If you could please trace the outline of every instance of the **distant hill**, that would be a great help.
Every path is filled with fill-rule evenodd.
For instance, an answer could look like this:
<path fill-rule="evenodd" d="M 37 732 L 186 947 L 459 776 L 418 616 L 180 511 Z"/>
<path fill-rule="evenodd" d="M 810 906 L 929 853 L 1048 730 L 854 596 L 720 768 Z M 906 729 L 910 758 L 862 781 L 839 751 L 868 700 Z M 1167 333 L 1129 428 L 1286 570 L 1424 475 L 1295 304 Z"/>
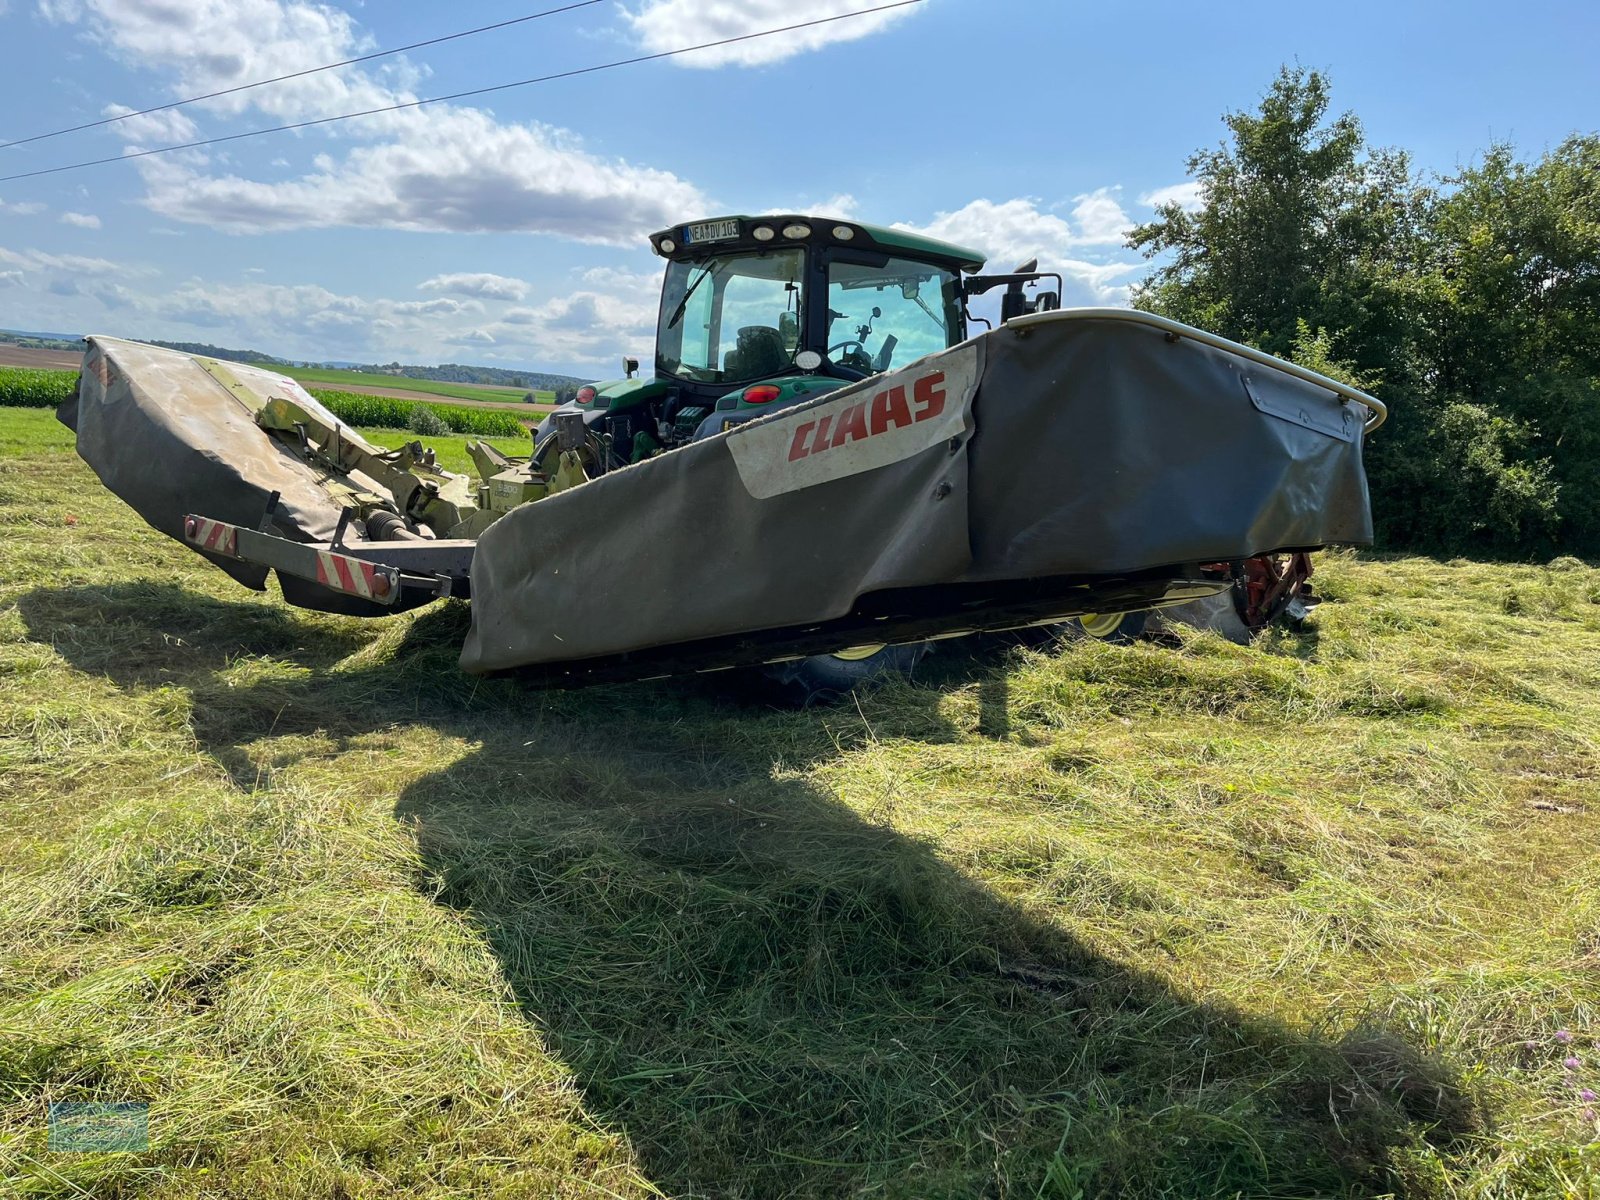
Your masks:
<path fill-rule="evenodd" d="M 251 349 L 235 349 L 200 343 L 144 339 L 150 344 L 202 356 L 241 363 L 283 367 L 327 367 L 373 375 L 457 383 L 488 385 L 567 393 L 591 381 L 588 377 L 580 378 L 538 371 L 457 364 L 433 366 L 406 364 L 365 364 L 347 360 L 333 360 L 318 362 L 290 360 Z M 0 341 L 46 349 L 75 350 L 80 349 L 81 335 L 9 330 L 0 330 Z"/>
<path fill-rule="evenodd" d="M 151 341 L 156 345 L 229 361 L 284 367 L 334 368 L 374 376 L 442 382 L 500 386 L 559 392 L 574 390 L 590 380 L 536 371 L 456 364 L 432 366 L 392 362 L 388 364 L 361 363 L 348 360 L 330 360 L 318 362 L 288 360 L 253 350 L 236 350 L 204 344 L 161 341 Z"/>
<path fill-rule="evenodd" d="M 201 343 L 178 342 L 150 339 L 149 344 L 211 358 L 248 364 L 276 366 L 289 366 L 294 365 L 291 361 L 254 350 L 238 350 Z"/>
<path fill-rule="evenodd" d="M 0 330 L 0 342 L 40 349 L 69 350 L 76 351 L 81 349 L 82 335 L 65 333 L 12 330 Z"/>
<path fill-rule="evenodd" d="M 348 369 L 368 374 L 397 376 L 423 380 L 526 388 L 531 390 L 560 391 L 582 386 L 592 380 L 537 371 L 456 364 L 444 364 L 437 366 L 402 365 L 396 362 L 388 364 L 338 364 Z"/>

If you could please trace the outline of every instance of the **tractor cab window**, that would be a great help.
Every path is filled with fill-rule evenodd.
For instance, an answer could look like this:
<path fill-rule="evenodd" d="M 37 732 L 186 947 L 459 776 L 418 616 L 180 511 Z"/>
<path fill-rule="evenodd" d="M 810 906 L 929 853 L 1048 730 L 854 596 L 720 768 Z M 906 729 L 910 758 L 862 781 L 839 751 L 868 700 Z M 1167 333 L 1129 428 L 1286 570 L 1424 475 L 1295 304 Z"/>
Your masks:
<path fill-rule="evenodd" d="M 828 360 L 866 373 L 891 370 L 955 344 L 961 337 L 959 285 L 956 273 L 930 264 L 879 255 L 836 254 L 828 270 Z"/>
<path fill-rule="evenodd" d="M 717 256 L 693 263 L 671 262 L 664 285 L 658 344 L 659 367 L 664 374 L 687 380 L 733 385 L 782 373 L 789 367 L 800 342 L 804 251 L 796 249 Z"/>

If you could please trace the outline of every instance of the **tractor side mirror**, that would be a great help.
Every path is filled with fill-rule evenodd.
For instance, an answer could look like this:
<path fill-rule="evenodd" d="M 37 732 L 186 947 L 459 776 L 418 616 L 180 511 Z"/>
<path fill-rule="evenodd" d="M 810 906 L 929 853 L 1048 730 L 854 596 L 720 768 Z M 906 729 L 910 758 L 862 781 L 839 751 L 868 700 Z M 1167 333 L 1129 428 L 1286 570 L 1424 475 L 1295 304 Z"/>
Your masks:
<path fill-rule="evenodd" d="M 920 283 L 917 279 L 902 280 L 901 287 L 901 294 L 903 299 L 914 301 L 918 298 L 920 291 Z"/>
<path fill-rule="evenodd" d="M 629 356 L 625 356 L 622 361 L 625 377 L 631 380 L 639 370 L 639 363 L 637 358 Z"/>

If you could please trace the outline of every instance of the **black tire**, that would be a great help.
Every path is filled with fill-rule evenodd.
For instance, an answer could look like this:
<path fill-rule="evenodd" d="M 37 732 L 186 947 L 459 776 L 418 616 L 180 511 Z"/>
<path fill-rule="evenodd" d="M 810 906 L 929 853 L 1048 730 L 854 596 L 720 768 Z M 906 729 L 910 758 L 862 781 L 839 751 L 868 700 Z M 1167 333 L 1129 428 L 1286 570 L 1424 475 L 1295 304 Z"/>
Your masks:
<path fill-rule="evenodd" d="M 885 646 L 863 657 L 841 657 L 837 655 L 817 655 L 790 662 L 771 664 L 760 669 L 764 692 L 774 702 L 798 709 L 839 699 L 858 686 L 892 678 L 910 679 L 918 663 L 930 650 L 929 642 Z"/>
<path fill-rule="evenodd" d="M 1143 634 L 1150 615 L 1149 609 L 1117 614 L 1092 614 L 1073 619 L 1066 624 L 1071 634 L 1077 638 L 1090 639 L 1117 645 L 1131 644 Z"/>

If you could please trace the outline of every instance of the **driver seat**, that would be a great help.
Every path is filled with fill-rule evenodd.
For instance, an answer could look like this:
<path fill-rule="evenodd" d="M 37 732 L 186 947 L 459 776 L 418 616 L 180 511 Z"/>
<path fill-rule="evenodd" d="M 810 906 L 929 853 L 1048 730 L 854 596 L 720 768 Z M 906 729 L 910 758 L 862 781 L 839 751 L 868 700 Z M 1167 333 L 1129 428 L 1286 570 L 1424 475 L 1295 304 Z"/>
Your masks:
<path fill-rule="evenodd" d="M 735 348 L 728 353 L 724 359 L 723 372 L 727 377 L 737 380 L 755 379 L 780 373 L 787 367 L 789 360 L 782 336 L 777 328 L 766 326 L 749 326 L 738 329 Z"/>

